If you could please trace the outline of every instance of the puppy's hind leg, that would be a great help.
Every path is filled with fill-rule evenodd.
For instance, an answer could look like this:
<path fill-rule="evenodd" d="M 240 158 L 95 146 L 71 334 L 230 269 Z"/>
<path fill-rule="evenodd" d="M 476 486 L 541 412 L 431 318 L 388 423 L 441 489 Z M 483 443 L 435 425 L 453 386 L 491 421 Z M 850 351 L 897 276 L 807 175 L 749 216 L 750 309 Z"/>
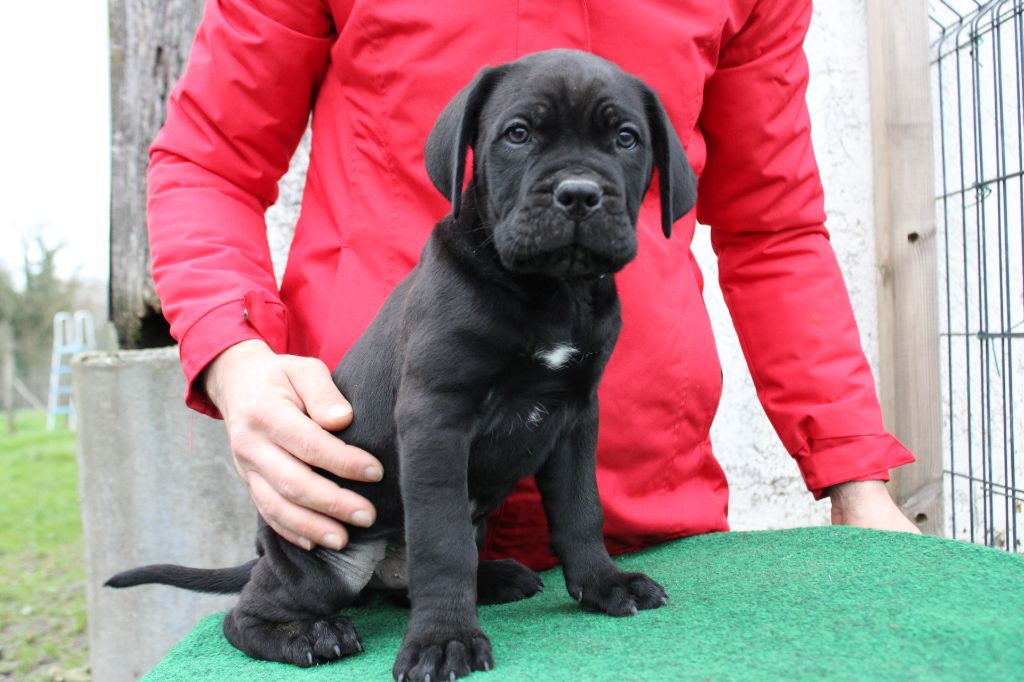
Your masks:
<path fill-rule="evenodd" d="M 495 560 L 480 560 L 477 571 L 477 605 L 501 604 L 528 598 L 543 590 L 543 582 L 538 574 L 515 559 L 508 558 Z M 486 523 L 481 519 L 475 525 L 476 542 L 478 550 L 482 548 L 486 533 Z"/>
<path fill-rule="evenodd" d="M 478 566 L 477 577 L 477 603 L 481 605 L 492 604 L 499 604 L 526 599 L 543 590 L 543 584 L 538 574 L 521 563 L 511 558 L 496 560 L 481 560 Z"/>
<path fill-rule="evenodd" d="M 376 565 L 384 555 L 384 540 L 351 544 L 339 552 L 321 548 L 308 552 L 292 545 L 278 536 L 268 527 L 262 525 L 257 542 L 261 555 L 237 605 L 224 619 L 223 632 L 230 643 L 253 658 L 283 662 L 306 667 L 363 651 L 363 646 L 350 620 L 337 612 L 352 603 L 368 582 Z"/>

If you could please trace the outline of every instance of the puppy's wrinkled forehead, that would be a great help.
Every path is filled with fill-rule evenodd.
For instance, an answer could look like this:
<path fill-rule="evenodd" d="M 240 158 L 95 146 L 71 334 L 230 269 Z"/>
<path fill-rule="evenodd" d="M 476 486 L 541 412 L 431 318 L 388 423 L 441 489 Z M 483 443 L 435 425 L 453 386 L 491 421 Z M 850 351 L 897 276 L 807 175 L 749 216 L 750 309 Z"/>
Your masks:
<path fill-rule="evenodd" d="M 611 63 L 593 55 L 566 51 L 552 51 L 528 56 L 513 64 L 484 107 L 482 120 L 499 125 L 505 119 L 515 116 L 526 118 L 533 126 L 586 128 L 590 124 L 616 125 L 626 118 L 643 121 L 644 107 L 636 80 Z"/>

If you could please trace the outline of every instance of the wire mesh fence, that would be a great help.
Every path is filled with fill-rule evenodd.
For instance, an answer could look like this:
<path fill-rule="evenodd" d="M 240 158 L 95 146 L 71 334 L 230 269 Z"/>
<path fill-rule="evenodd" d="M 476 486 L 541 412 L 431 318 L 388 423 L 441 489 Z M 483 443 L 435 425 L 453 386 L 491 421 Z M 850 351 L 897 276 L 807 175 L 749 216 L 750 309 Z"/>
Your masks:
<path fill-rule="evenodd" d="M 1024 442 L 1024 169 L 1024 0 L 929 0 L 932 29 L 932 79 L 935 113 L 936 191 L 940 287 L 947 532 L 950 536 L 1016 552 L 1024 552 Z"/>

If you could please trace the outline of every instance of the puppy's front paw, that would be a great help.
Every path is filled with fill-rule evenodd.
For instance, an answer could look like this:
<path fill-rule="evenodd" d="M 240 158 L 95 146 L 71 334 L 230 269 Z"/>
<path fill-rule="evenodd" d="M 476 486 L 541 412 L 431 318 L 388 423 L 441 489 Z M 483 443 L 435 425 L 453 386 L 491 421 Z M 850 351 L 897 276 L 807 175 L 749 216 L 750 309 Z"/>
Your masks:
<path fill-rule="evenodd" d="M 615 616 L 635 615 L 640 610 L 653 609 L 667 604 L 667 594 L 663 587 L 643 573 L 636 573 L 616 571 L 588 581 L 570 582 L 568 588 L 570 593 L 586 610 L 606 613 Z"/>
<path fill-rule="evenodd" d="M 458 633 L 413 635 L 408 632 L 394 664 L 393 675 L 398 682 L 438 682 L 451 681 L 479 670 L 490 671 L 494 666 L 490 642 L 479 628 Z"/>

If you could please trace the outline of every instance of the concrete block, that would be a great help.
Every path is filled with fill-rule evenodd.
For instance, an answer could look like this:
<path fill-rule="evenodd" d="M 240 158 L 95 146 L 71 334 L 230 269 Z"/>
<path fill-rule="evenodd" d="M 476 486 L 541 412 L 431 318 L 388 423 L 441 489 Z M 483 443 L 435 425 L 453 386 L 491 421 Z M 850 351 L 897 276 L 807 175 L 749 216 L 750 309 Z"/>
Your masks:
<path fill-rule="evenodd" d="M 102 587 L 104 581 L 118 571 L 148 563 L 175 563 L 204 567 L 232 566 L 254 557 L 255 510 L 230 461 L 224 424 L 193 412 L 183 405 L 184 380 L 174 348 L 155 350 L 82 354 L 73 361 L 73 381 L 78 418 L 79 492 L 85 538 L 89 646 L 93 679 L 108 682 L 135 680 L 151 668 L 202 616 L 231 607 L 235 598 L 200 595 L 164 586 L 144 586 L 122 590 Z"/>

